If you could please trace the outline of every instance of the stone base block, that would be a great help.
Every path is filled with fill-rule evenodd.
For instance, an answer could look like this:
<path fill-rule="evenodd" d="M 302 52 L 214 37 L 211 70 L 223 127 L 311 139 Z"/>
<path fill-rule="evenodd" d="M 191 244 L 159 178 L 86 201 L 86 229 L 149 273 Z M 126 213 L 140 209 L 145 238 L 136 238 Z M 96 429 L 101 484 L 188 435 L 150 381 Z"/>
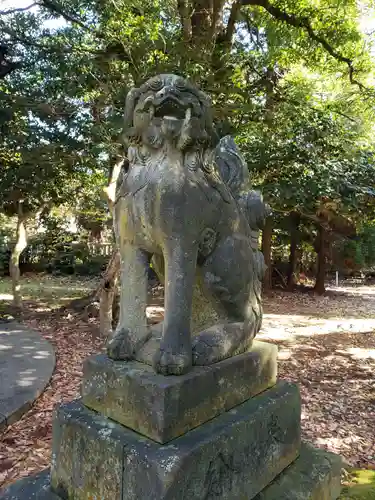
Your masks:
<path fill-rule="evenodd" d="M 50 469 L 45 470 L 32 476 L 19 480 L 0 493 L 0 500 L 60 500 L 62 499 L 52 492 L 50 485 Z"/>
<path fill-rule="evenodd" d="M 340 493 L 341 458 L 337 455 L 313 448 L 309 445 L 303 444 L 301 448 L 300 456 L 288 467 L 268 486 L 253 499 L 255 500 L 336 500 Z M 59 500 L 59 497 L 52 493 L 49 487 L 49 471 L 47 470 L 35 476 L 19 481 L 10 487 L 7 492 L 0 496 L 0 500 Z M 234 497 L 228 497 L 228 500 L 238 500 Z M 248 500 L 246 496 L 243 500 Z"/>
<path fill-rule="evenodd" d="M 298 456 L 300 447 L 300 398 L 297 386 L 282 381 L 272 388 L 165 445 L 161 445 L 130 430 L 88 409 L 78 401 L 60 407 L 55 414 L 51 482 L 53 491 L 63 499 L 86 500 L 90 498 L 114 500 L 204 500 L 252 499 Z"/>
<path fill-rule="evenodd" d="M 104 355 L 94 356 L 85 361 L 83 372 L 82 399 L 86 406 L 160 443 L 165 443 L 210 420 L 214 417 L 240 404 L 275 384 L 277 375 L 277 347 L 269 343 L 255 341 L 250 351 L 210 366 L 196 367 L 186 375 L 165 377 L 155 373 L 151 367 L 139 362 L 116 362 Z"/>
<path fill-rule="evenodd" d="M 298 458 L 287 468 L 268 486 L 259 494 L 253 500 L 335 500 L 339 497 L 341 490 L 341 476 L 342 460 L 340 456 L 323 450 L 314 448 L 309 445 L 303 444 Z"/>

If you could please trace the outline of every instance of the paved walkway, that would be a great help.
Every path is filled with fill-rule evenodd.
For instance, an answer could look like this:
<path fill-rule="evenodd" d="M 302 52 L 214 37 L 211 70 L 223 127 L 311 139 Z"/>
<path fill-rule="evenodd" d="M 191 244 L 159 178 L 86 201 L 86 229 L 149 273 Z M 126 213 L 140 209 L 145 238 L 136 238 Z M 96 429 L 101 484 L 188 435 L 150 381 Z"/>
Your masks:
<path fill-rule="evenodd" d="M 0 322 L 0 432 L 8 425 L 12 424 L 28 411 L 33 403 L 43 391 L 51 378 L 55 365 L 55 357 L 53 348 L 49 342 L 42 338 L 38 332 L 29 329 L 15 322 L 5 323 Z"/>

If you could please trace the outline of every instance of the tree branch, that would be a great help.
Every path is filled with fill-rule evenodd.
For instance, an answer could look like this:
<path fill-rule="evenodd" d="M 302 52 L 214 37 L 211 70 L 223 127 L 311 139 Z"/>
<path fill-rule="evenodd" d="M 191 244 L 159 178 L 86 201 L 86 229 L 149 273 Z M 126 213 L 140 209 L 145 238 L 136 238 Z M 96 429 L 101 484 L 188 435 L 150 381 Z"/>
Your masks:
<path fill-rule="evenodd" d="M 30 9 L 38 4 L 36 2 L 29 5 L 26 7 L 20 7 L 16 9 L 2 10 L 0 10 L 0 16 L 6 16 L 10 14 L 14 14 L 17 12 L 25 12 L 25 11 Z"/>
<path fill-rule="evenodd" d="M 262 45 L 259 39 L 259 32 L 258 28 L 253 28 L 251 25 L 250 20 L 248 15 L 245 15 L 244 17 L 248 33 L 254 46 L 256 47 L 263 53 L 265 52 L 265 48 Z M 256 29 L 256 38 L 254 38 L 253 30 L 254 32 Z"/>
<path fill-rule="evenodd" d="M 7 26 L 2 26 L 2 31 L 11 37 L 11 42 L 18 42 L 28 46 L 37 48 L 42 50 L 49 51 L 56 51 L 52 46 L 48 46 L 40 43 L 28 38 L 23 37 Z M 65 49 L 59 47 L 58 52 L 71 52 L 72 49 L 68 47 Z"/>
<path fill-rule="evenodd" d="M 54 103 L 50 103 L 46 101 L 37 100 L 34 96 L 27 97 L 7 94 L 0 91 L 0 97 L 5 106 L 9 106 L 14 109 L 15 107 L 28 109 L 33 110 L 51 118 L 60 119 L 72 114 L 77 110 L 73 106 L 69 107 L 64 104 Z"/>
<path fill-rule="evenodd" d="M 363 84 L 354 78 L 355 70 L 352 59 L 346 57 L 341 54 L 334 48 L 330 44 L 323 36 L 321 36 L 314 31 L 307 17 L 299 17 L 293 14 L 290 14 L 273 5 L 267 0 L 241 0 L 242 6 L 258 6 L 264 8 L 272 17 L 289 25 L 305 30 L 311 39 L 313 40 L 323 47 L 325 51 L 329 53 L 335 59 L 346 64 L 349 70 L 349 77 L 350 83 L 358 86 L 362 90 L 367 90 Z"/>
<path fill-rule="evenodd" d="M 238 16 L 241 6 L 241 0 L 234 0 L 232 4 L 229 19 L 227 25 L 225 36 L 225 40 L 229 42 L 231 41 L 234 33 L 235 28 L 235 24 L 237 20 Z"/>
<path fill-rule="evenodd" d="M 19 67 L 19 65 L 15 63 L 7 63 L 5 66 L 3 62 L 1 62 L 0 65 L 0 79 L 2 79 L 13 71 Z"/>
<path fill-rule="evenodd" d="M 6 78 L 5 77 L 5 76 L 15 70 L 15 69 L 19 67 L 19 64 L 11 61 L 8 61 L 6 58 L 8 51 L 8 47 L 5 45 L 0 45 L 0 79 Z"/>
<path fill-rule="evenodd" d="M 62 53 L 71 54 L 69 53 L 83 54 L 102 55 L 106 53 L 105 51 L 101 50 L 88 50 L 78 49 L 73 46 L 64 45 L 56 44 L 52 45 L 48 45 L 34 41 L 33 39 L 27 38 L 17 33 L 13 30 L 8 27 L 1 26 L 2 31 L 11 37 L 11 42 L 17 42 L 21 44 L 41 50 L 47 53 Z M 48 35 L 44 35 L 42 40 L 47 39 L 52 37 Z M 18 66 L 21 64 L 17 62 Z"/>
<path fill-rule="evenodd" d="M 88 31 L 92 31 L 90 27 L 86 25 L 83 21 L 71 15 L 63 10 L 59 5 L 54 2 L 50 0 L 41 0 L 40 6 L 44 7 L 54 13 L 59 15 L 65 19 L 66 20 L 74 24 L 76 24 Z"/>
<path fill-rule="evenodd" d="M 191 23 L 192 27 L 192 34 L 193 40 L 199 40 L 200 44 L 204 41 L 208 42 L 208 37 L 212 37 L 213 33 L 212 28 L 213 6 L 212 1 L 202 0 L 193 0 L 192 5 Z"/>

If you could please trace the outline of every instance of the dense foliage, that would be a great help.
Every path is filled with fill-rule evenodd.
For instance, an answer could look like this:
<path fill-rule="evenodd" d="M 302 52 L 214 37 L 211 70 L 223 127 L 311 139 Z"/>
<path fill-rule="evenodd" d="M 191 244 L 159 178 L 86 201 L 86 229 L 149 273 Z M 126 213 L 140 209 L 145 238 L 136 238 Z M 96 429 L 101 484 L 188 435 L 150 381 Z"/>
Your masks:
<path fill-rule="evenodd" d="M 220 134 L 234 133 L 248 162 L 254 181 L 274 210 L 274 235 L 269 234 L 276 256 L 291 243 L 291 259 L 303 260 L 303 250 L 307 245 L 321 253 L 320 268 L 333 253 L 328 250 L 339 237 L 346 241 L 363 238 L 362 224 L 374 220 L 374 152 L 373 131 L 374 105 L 372 41 L 363 23 L 374 15 L 371 3 L 353 1 L 273 0 L 212 0 L 149 0 L 101 2 L 96 0 L 40 0 L 36 6 L 0 10 L 0 55 L 3 60 L 0 78 L 0 124 L 1 130 L 0 157 L 0 210 L 7 215 L 19 215 L 19 205 L 29 217 L 67 202 L 81 229 L 98 239 L 108 228 L 109 212 L 101 191 L 110 178 L 114 164 L 122 154 L 121 131 L 123 107 L 126 94 L 131 86 L 158 72 L 184 73 L 212 96 L 215 122 Z M 296 268 L 295 262 L 290 262 L 292 274 Z"/>

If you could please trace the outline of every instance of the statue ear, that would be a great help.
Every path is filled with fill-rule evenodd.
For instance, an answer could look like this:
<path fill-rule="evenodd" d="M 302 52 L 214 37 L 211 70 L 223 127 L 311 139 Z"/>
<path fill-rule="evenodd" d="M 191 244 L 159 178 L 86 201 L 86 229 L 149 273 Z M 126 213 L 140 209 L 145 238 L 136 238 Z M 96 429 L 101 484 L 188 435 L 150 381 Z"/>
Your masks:
<path fill-rule="evenodd" d="M 141 93 L 141 89 L 137 88 L 132 88 L 128 93 L 126 99 L 124 115 L 124 131 L 125 133 L 132 127 L 133 123 L 133 116 L 134 110 L 138 100 Z"/>
<path fill-rule="evenodd" d="M 202 111 L 203 109 L 204 123 L 205 128 L 211 143 L 215 146 L 218 141 L 218 138 L 213 125 L 212 106 L 212 102 L 209 96 L 203 92 L 199 90 L 199 98 L 201 103 Z"/>

